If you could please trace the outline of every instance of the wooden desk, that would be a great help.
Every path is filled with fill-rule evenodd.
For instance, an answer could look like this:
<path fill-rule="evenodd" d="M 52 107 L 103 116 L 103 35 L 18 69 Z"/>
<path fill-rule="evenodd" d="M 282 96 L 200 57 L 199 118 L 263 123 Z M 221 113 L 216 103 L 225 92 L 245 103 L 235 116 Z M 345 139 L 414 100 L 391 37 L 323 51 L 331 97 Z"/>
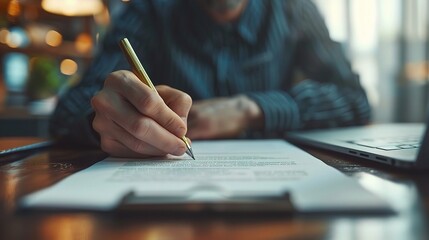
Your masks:
<path fill-rule="evenodd" d="M 104 154 L 98 151 L 80 151 L 56 149 L 40 152 L 8 164 L 0 164 L 0 239 L 247 239 L 336 239 L 340 240 L 397 239 L 403 240 L 428 239 L 427 228 L 428 224 L 429 188 L 429 172 L 418 172 L 406 173 L 376 164 L 366 163 L 359 165 L 351 158 L 322 151 L 307 149 L 314 155 L 348 175 L 359 180 L 365 187 L 391 201 L 402 210 L 397 214 L 392 216 L 372 216 L 326 215 L 306 216 L 302 215 L 270 216 L 166 216 L 148 215 L 142 212 L 130 214 L 84 212 L 15 212 L 17 202 L 22 196 L 50 185 L 77 171 L 87 167 L 104 157 Z M 0 138 L 0 149 L 23 143 L 33 142 L 38 139 L 20 139 Z"/>

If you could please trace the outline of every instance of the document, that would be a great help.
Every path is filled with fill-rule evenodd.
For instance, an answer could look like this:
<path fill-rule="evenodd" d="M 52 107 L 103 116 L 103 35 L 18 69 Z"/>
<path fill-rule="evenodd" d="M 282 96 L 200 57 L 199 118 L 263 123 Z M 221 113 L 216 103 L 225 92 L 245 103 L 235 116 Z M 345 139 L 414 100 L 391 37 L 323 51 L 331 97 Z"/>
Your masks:
<path fill-rule="evenodd" d="M 196 161 L 185 155 L 179 157 L 171 156 L 142 159 L 130 159 L 109 157 L 84 170 L 74 174 L 52 186 L 25 197 L 22 202 L 23 206 L 29 208 L 46 208 L 83 209 L 107 211 L 117 208 L 124 196 L 132 192 L 140 196 L 155 197 L 163 197 L 186 196 L 187 201 L 210 201 L 215 202 L 234 196 L 278 196 L 289 192 L 294 208 L 298 211 L 305 212 L 319 211 L 358 211 L 385 210 L 390 208 L 386 202 L 366 190 L 355 180 L 345 175 L 316 158 L 283 140 L 224 140 L 220 141 L 197 141 L 192 143 Z"/>

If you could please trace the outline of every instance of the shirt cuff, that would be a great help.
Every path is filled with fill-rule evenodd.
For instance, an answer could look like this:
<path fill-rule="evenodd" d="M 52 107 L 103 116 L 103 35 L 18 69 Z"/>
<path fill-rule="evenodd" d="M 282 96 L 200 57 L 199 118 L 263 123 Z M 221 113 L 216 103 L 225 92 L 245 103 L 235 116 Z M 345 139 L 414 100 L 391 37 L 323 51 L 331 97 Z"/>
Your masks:
<path fill-rule="evenodd" d="M 94 118 L 95 114 L 92 109 L 86 114 L 82 115 L 79 119 L 75 119 L 71 125 L 65 128 L 57 129 L 53 137 L 61 144 L 79 147 L 91 147 L 98 148 L 100 145 L 100 137 L 98 133 L 92 128 L 92 122 Z"/>
<path fill-rule="evenodd" d="M 93 129 L 92 124 L 93 120 L 95 116 L 95 112 L 91 111 L 80 121 L 76 122 L 76 127 L 75 125 L 74 129 L 81 129 L 82 133 L 78 133 L 80 131 L 74 131 L 72 132 L 77 133 L 73 140 L 77 143 L 81 143 L 86 146 L 91 147 L 99 147 L 100 145 L 100 137 L 98 133 Z"/>
<path fill-rule="evenodd" d="M 264 133 L 271 133 L 275 132 L 277 133 L 289 131 L 298 129 L 300 125 L 300 114 L 299 109 L 297 104 L 291 96 L 285 92 L 275 91 L 268 92 L 264 92 L 248 93 L 247 96 L 256 102 L 263 112 L 264 116 Z"/>

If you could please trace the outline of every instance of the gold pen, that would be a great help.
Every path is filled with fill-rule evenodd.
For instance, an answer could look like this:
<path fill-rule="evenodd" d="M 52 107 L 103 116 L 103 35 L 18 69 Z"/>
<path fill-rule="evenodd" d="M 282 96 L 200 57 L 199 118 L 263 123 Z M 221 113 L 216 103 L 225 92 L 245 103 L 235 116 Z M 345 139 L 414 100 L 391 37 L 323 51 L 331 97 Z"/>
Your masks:
<path fill-rule="evenodd" d="M 127 38 L 125 38 L 120 41 L 120 46 L 132 68 L 134 73 L 142 82 L 148 86 L 157 93 L 158 93 L 155 87 L 147 74 L 145 70 L 134 51 L 132 47 Z M 187 148 L 187 149 L 186 153 L 195 160 L 191 145 L 190 146 L 189 142 L 185 136 L 182 136 L 181 138 L 185 144 Z"/>

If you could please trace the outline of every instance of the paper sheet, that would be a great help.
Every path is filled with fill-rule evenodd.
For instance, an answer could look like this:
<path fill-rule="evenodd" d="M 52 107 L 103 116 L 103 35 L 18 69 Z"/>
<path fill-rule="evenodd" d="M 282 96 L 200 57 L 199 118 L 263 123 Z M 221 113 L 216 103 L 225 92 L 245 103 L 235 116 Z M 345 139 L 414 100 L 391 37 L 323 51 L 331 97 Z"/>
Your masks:
<path fill-rule="evenodd" d="M 170 196 L 188 194 L 191 199 L 214 200 L 233 195 L 279 195 L 285 192 L 291 193 L 293 204 L 296 209 L 303 212 L 310 211 L 373 210 L 388 209 L 386 203 L 361 187 L 357 182 L 296 147 L 282 140 L 228 140 L 224 141 L 201 141 L 193 142 L 193 150 L 197 160 L 193 160 L 186 155 L 179 157 L 168 156 L 164 158 L 138 159 L 107 158 L 82 171 L 71 176 L 50 187 L 30 195 L 23 199 L 23 206 L 30 207 L 105 210 L 114 209 L 126 194 L 132 191 L 142 196 L 163 195 Z"/>

